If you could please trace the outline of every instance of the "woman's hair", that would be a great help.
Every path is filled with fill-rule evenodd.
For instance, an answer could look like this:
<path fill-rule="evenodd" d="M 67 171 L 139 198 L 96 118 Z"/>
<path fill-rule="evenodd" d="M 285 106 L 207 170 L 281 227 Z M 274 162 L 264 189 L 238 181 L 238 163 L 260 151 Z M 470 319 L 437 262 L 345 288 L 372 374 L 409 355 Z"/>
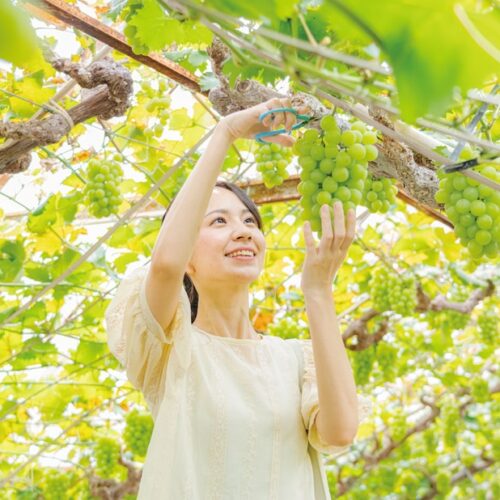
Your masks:
<path fill-rule="evenodd" d="M 259 229 L 262 230 L 262 220 L 260 214 L 256 205 L 249 197 L 246 192 L 233 183 L 225 181 L 217 181 L 214 187 L 219 187 L 230 191 L 235 194 L 248 209 L 255 218 Z M 191 322 L 194 322 L 197 315 L 198 305 L 198 293 L 192 281 L 185 272 L 183 280 L 183 283 L 191 305 Z M 176 196 L 174 196 L 162 217 L 161 223 L 163 222 Z"/>

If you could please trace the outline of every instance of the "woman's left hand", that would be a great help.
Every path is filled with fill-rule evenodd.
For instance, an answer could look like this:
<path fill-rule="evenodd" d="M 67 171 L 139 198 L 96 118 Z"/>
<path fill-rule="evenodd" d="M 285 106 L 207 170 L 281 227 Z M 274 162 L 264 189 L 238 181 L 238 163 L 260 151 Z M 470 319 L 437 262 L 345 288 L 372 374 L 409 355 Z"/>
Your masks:
<path fill-rule="evenodd" d="M 330 209 L 328 205 L 323 205 L 320 210 L 322 229 L 322 236 L 317 249 L 313 236 L 311 227 L 309 222 L 305 222 L 303 228 L 306 250 L 306 256 L 304 261 L 301 279 L 301 287 L 304 292 L 330 290 L 335 276 L 346 256 L 348 250 L 354 238 L 355 233 L 356 217 L 354 209 L 349 209 L 347 215 L 347 228 L 344 219 L 343 203 L 336 201 L 333 208 L 334 212 L 333 230 L 330 214 Z"/>

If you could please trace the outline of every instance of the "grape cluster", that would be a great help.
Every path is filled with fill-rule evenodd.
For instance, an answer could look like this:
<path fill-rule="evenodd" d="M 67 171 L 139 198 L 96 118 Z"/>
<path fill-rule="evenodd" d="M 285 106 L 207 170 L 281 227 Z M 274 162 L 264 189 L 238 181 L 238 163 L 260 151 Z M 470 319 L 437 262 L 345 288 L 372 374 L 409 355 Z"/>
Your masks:
<path fill-rule="evenodd" d="M 492 345 L 497 341 L 500 332 L 499 331 L 500 329 L 498 319 L 498 314 L 493 307 L 487 307 L 479 316 L 477 321 L 479 328 L 479 335 L 487 344 Z"/>
<path fill-rule="evenodd" d="M 388 342 L 381 341 L 376 344 L 376 355 L 377 363 L 380 369 L 386 378 L 390 379 L 394 376 L 395 372 L 397 357 L 397 349 L 393 345 Z"/>
<path fill-rule="evenodd" d="M 88 180 L 84 193 L 86 202 L 89 208 L 89 212 L 97 218 L 106 217 L 112 214 L 116 214 L 121 201 L 119 186 L 124 172 L 116 161 L 110 161 L 90 160 L 87 166 L 86 173 Z"/>
<path fill-rule="evenodd" d="M 256 169 L 262 174 L 263 182 L 268 189 L 281 185 L 288 176 L 286 168 L 290 162 L 293 154 L 291 149 L 279 146 L 278 144 L 272 143 L 259 146 L 255 154 Z"/>
<path fill-rule="evenodd" d="M 450 472 L 442 469 L 437 472 L 435 479 L 436 486 L 439 492 L 444 495 L 450 491 L 452 485 L 451 480 L 451 476 Z"/>
<path fill-rule="evenodd" d="M 372 346 L 358 352 L 354 357 L 353 365 L 356 383 L 360 385 L 363 385 L 369 382 L 370 376 L 372 370 L 376 355 L 374 348 Z"/>
<path fill-rule="evenodd" d="M 463 330 L 467 325 L 470 318 L 469 314 L 462 313 L 454 310 L 443 310 L 441 311 L 429 311 L 428 316 L 429 324 L 434 328 L 439 328 L 449 334 L 455 330 Z M 464 302 L 469 297 L 470 293 L 465 287 L 453 289 L 449 295 L 449 300 L 455 302 Z"/>
<path fill-rule="evenodd" d="M 398 442 L 403 440 L 407 432 L 408 428 L 405 414 L 401 412 L 396 412 L 393 417 L 391 425 L 391 435 L 394 441 Z"/>
<path fill-rule="evenodd" d="M 416 291 L 416 280 L 414 276 L 410 274 L 406 275 L 398 275 L 384 267 L 380 267 L 375 270 L 370 281 L 370 287 L 372 291 L 372 299 L 374 308 L 381 312 L 391 310 L 403 316 L 408 316 L 413 313 L 417 304 Z"/>
<path fill-rule="evenodd" d="M 104 437 L 97 441 L 95 449 L 95 455 L 97 464 L 96 471 L 101 477 L 108 478 L 111 476 L 116 469 L 120 455 L 120 445 L 114 438 Z"/>
<path fill-rule="evenodd" d="M 471 395 L 477 402 L 481 403 L 485 403 L 491 399 L 491 394 L 490 394 L 488 382 L 479 376 L 472 379 L 471 386 Z"/>
<path fill-rule="evenodd" d="M 374 144 L 378 141 L 375 133 L 367 130 L 364 124 L 358 121 L 352 124 L 351 129 L 341 132 L 333 116 L 328 115 L 323 117 L 320 123 L 321 134 L 315 129 L 308 129 L 294 145 L 294 151 L 299 155 L 298 162 L 301 167 L 300 182 L 297 189 L 301 197 L 300 203 L 303 210 L 303 218 L 311 223 L 312 230 L 321 232 L 321 224 L 320 209 L 323 204 L 331 205 L 338 200 L 342 202 L 345 214 L 351 208 L 355 209 L 357 205 L 361 203 L 365 187 L 365 182 L 368 175 L 367 163 L 376 159 L 378 155 L 378 151 Z"/>
<path fill-rule="evenodd" d="M 376 178 L 369 174 L 365 181 L 365 187 L 361 204 L 367 207 L 372 212 L 377 212 L 386 213 L 389 209 L 391 205 L 395 202 L 398 189 L 395 185 L 396 180 L 391 178 Z"/>
<path fill-rule="evenodd" d="M 443 441 L 447 447 L 455 448 L 457 443 L 457 437 L 459 433 L 460 421 L 460 416 L 459 409 L 452 402 L 448 402 L 442 406 L 441 411 L 442 424 L 443 434 Z"/>
<path fill-rule="evenodd" d="M 435 196 L 437 203 L 444 203 L 446 214 L 455 226 L 455 233 L 463 245 L 467 247 L 472 257 L 477 258 L 484 256 L 491 258 L 497 257 L 500 246 L 500 193 L 492 188 L 456 172 L 451 174 L 438 173 L 440 177 L 439 188 Z M 498 165 L 493 163 L 486 163 L 473 169 L 482 175 L 500 183 L 500 170 Z"/>
<path fill-rule="evenodd" d="M 302 327 L 295 321 L 289 317 L 286 316 L 274 321 L 268 325 L 269 334 L 274 336 L 278 336 L 285 339 L 296 338 L 304 338 L 304 328 Z"/>
<path fill-rule="evenodd" d="M 129 449 L 136 455 L 143 457 L 146 455 L 153 429 L 153 421 L 150 415 L 146 414 L 141 414 L 135 410 L 127 415 L 126 420 L 126 427 L 124 433 L 124 439 Z"/>
<path fill-rule="evenodd" d="M 69 474 L 53 469 L 49 469 L 47 473 L 44 476 L 43 498 L 47 500 L 64 500 L 68 498 L 68 491 L 71 485 L 71 478 Z"/>

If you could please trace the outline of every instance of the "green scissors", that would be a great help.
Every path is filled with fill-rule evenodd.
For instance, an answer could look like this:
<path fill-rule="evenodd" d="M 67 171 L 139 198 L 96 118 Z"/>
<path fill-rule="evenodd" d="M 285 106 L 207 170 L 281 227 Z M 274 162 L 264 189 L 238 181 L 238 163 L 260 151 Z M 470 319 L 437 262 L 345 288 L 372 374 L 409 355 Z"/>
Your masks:
<path fill-rule="evenodd" d="M 312 117 L 308 115 L 303 115 L 298 113 L 295 109 L 291 108 L 277 108 L 266 111 L 259 116 L 259 121 L 261 121 L 270 114 L 281 112 L 290 112 L 294 114 L 300 121 L 292 126 L 292 128 L 289 132 L 284 128 L 278 130 L 268 131 L 261 132 L 255 135 L 255 139 L 259 142 L 264 144 L 268 144 L 268 141 L 263 140 L 263 138 L 268 137 L 279 135 L 285 133 L 289 135 L 293 129 L 295 130 L 301 127 L 310 121 Z"/>

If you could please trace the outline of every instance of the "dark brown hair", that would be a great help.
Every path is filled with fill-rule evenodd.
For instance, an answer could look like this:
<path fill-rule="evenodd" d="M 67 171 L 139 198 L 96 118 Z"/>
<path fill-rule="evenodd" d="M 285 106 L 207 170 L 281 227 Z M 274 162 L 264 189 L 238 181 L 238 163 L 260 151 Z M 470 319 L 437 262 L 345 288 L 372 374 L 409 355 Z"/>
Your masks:
<path fill-rule="evenodd" d="M 262 220 L 260 214 L 256 205 L 249 197 L 246 192 L 233 183 L 225 181 L 217 181 L 214 187 L 219 187 L 230 191 L 235 194 L 248 209 L 255 218 L 259 229 L 262 230 Z M 183 280 L 183 283 L 191 305 L 191 322 L 194 322 L 197 315 L 198 305 L 198 293 L 192 281 L 185 272 Z M 162 224 L 166 216 L 176 196 L 174 196 L 162 217 Z"/>

